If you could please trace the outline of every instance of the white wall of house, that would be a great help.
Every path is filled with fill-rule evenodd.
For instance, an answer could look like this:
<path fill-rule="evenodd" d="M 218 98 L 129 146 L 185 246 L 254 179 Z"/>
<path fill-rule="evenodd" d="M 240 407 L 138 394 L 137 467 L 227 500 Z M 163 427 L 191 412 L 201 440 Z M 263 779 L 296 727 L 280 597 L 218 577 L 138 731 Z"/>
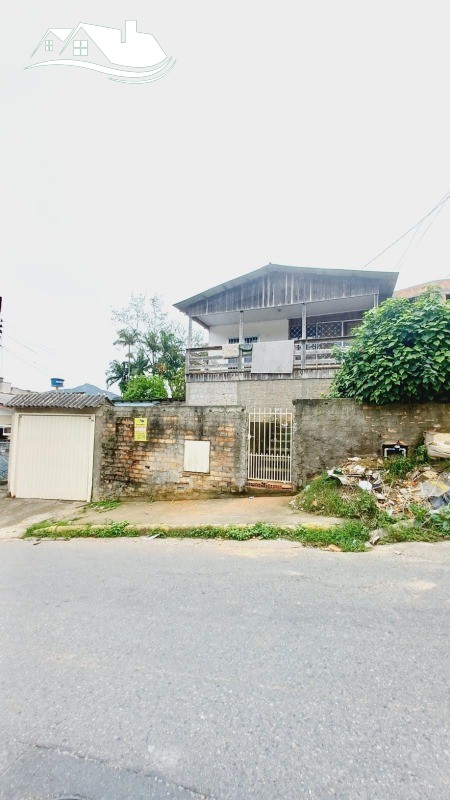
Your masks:
<path fill-rule="evenodd" d="M 11 426 L 12 422 L 12 411 L 9 409 L 5 409 L 0 407 L 0 427 L 7 426 Z"/>
<path fill-rule="evenodd" d="M 282 341 L 289 339 L 289 321 L 285 319 L 255 322 L 250 322 L 246 323 L 244 318 L 244 337 L 258 336 L 260 341 Z M 238 324 L 231 324 L 212 327 L 209 330 L 209 346 L 215 346 L 228 343 L 229 338 L 237 338 L 239 334 L 239 328 Z"/>

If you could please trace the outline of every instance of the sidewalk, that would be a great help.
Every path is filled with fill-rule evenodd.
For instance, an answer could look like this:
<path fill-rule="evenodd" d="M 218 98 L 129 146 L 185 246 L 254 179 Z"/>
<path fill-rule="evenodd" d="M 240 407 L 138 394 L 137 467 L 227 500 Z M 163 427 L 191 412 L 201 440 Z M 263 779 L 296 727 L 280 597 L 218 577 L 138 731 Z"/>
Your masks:
<path fill-rule="evenodd" d="M 139 501 L 124 501 L 117 508 L 103 512 L 88 508 L 81 516 L 80 522 L 100 525 L 110 521 L 118 522 L 126 521 L 132 524 L 139 524 L 153 526 L 161 525 L 173 527 L 191 527 L 211 525 L 224 526 L 235 524 L 250 525 L 260 522 L 270 523 L 281 527 L 292 526 L 328 527 L 341 521 L 333 517 L 321 517 L 294 510 L 289 504 L 291 497 L 233 497 L 221 499 L 158 501 L 151 502 Z"/>
<path fill-rule="evenodd" d="M 30 525 L 51 518 L 56 520 L 70 518 L 81 513 L 85 503 L 75 501 L 42 500 L 32 499 L 20 499 L 7 497 L 7 488 L 1 485 L 0 490 L 0 540 L 21 537 Z"/>

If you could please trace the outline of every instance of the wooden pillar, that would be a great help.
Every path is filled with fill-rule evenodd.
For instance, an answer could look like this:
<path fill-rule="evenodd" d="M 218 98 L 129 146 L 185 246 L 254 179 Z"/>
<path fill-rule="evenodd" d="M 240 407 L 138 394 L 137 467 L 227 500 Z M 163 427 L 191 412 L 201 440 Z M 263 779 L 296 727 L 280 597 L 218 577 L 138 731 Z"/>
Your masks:
<path fill-rule="evenodd" d="M 192 319 L 189 315 L 188 322 L 188 328 L 187 347 L 185 357 L 185 370 L 186 376 L 189 372 L 190 366 L 190 354 L 189 350 L 192 346 Z"/>
<path fill-rule="evenodd" d="M 301 357 L 301 367 L 304 368 L 306 364 L 306 348 L 307 316 L 306 305 L 304 302 L 302 305 L 302 329 L 301 327 L 302 332 Z"/>
<path fill-rule="evenodd" d="M 244 311 L 241 310 L 239 313 L 239 343 L 242 344 L 244 343 Z"/>
<path fill-rule="evenodd" d="M 241 310 L 239 313 L 239 344 L 243 344 L 245 340 L 244 335 L 244 312 Z M 239 350 L 238 366 L 238 370 L 241 371 L 243 370 L 244 359 L 241 350 Z"/>

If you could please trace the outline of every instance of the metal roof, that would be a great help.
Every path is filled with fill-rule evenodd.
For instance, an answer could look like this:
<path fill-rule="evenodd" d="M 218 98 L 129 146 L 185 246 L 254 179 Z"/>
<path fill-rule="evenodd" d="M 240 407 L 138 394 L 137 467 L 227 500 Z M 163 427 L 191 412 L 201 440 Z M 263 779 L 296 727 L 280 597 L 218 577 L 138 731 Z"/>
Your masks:
<path fill-rule="evenodd" d="M 120 395 L 116 393 L 101 388 L 89 383 L 84 383 L 84 384 L 71 388 L 64 388 L 59 390 L 60 392 L 83 393 L 91 395 L 95 395 L 100 394 L 105 396 L 114 401 L 115 399 L 120 400 Z"/>
<path fill-rule="evenodd" d="M 8 406 L 16 408 L 64 408 L 73 409 L 96 408 L 100 407 L 105 403 L 111 405 L 111 402 L 103 394 L 97 395 L 89 395 L 85 393 L 60 392 L 55 390 L 41 393 L 37 392 L 29 392 L 16 395 L 7 403 Z"/>
<path fill-rule="evenodd" d="M 355 269 L 329 268 L 303 267 L 275 264 L 269 263 L 263 267 L 230 280 L 211 288 L 191 297 L 174 304 L 175 308 L 186 313 L 185 309 L 194 303 L 198 301 L 256 279 L 264 275 L 279 272 L 302 272 L 311 273 L 319 275 L 342 276 L 348 277 L 355 276 L 362 276 L 372 279 L 384 280 L 387 290 L 392 294 L 399 272 L 361 270 Z"/>

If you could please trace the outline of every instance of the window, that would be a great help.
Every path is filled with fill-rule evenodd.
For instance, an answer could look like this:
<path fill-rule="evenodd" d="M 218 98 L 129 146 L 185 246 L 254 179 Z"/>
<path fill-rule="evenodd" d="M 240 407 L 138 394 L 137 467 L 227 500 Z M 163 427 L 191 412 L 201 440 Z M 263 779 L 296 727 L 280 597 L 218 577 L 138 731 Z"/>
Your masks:
<path fill-rule="evenodd" d="M 245 344 L 251 344 L 259 341 L 259 336 L 249 336 L 244 338 Z M 239 343 L 239 337 L 230 337 L 228 340 L 228 344 L 234 344 Z M 237 358 L 230 358 L 228 362 L 229 366 L 235 366 L 239 363 Z M 243 359 L 243 364 L 250 364 L 252 360 L 251 355 L 246 355 Z"/>
<path fill-rule="evenodd" d="M 88 56 L 88 40 L 74 40 L 73 45 L 73 55 L 80 56 Z"/>
<path fill-rule="evenodd" d="M 254 343 L 259 341 L 259 337 L 257 336 L 251 336 L 249 337 L 245 337 L 244 341 L 245 341 L 246 344 Z M 228 343 L 230 344 L 239 343 L 239 338 L 237 337 L 232 337 L 228 339 Z"/>
<path fill-rule="evenodd" d="M 327 339 L 338 338 L 351 335 L 352 330 L 361 324 L 362 319 L 353 319 L 349 320 L 341 320 L 307 323 L 306 328 L 306 339 Z M 290 339 L 301 339 L 302 335 L 302 329 L 301 320 L 290 320 Z"/>
<path fill-rule="evenodd" d="M 9 439 L 11 434 L 11 426 L 3 426 L 1 427 L 0 428 L 0 440 L 2 440 Z"/>
<path fill-rule="evenodd" d="M 48 51 L 53 51 L 53 40 L 49 39 L 48 39 L 46 40 L 45 41 L 45 50 Z"/>

